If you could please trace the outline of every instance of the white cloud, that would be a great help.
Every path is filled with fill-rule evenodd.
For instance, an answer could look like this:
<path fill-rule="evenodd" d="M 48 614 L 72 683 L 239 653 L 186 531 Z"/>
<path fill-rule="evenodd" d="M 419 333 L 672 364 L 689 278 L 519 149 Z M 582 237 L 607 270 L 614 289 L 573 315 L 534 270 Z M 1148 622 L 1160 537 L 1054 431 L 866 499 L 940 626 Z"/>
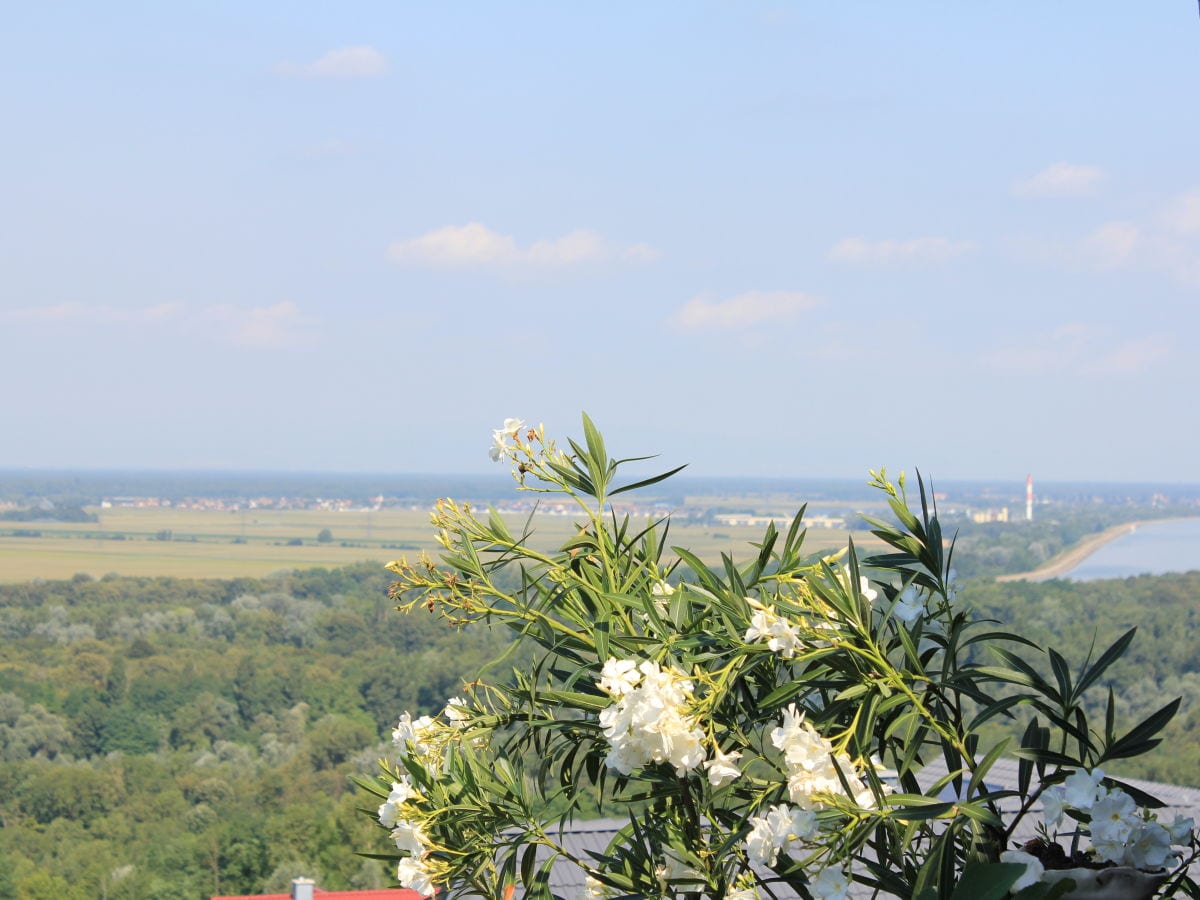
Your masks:
<path fill-rule="evenodd" d="M 1165 276 L 1185 286 L 1200 289 L 1200 191 L 1190 191 L 1165 202 L 1157 212 L 1136 221 L 1112 221 L 1104 223 L 1081 237 L 1053 240 L 1025 238 L 1016 242 L 1019 252 L 1030 258 L 1071 269 L 1096 272 L 1135 271 Z"/>
<path fill-rule="evenodd" d="M 583 229 L 573 231 L 557 238 L 539 239 L 523 248 L 513 236 L 499 233 L 476 221 L 460 226 L 446 226 L 412 239 L 395 242 L 389 247 L 389 257 L 397 264 L 438 268 L 471 268 L 494 267 L 551 269 L 618 260 L 633 262 L 647 262 L 658 258 L 657 251 L 643 243 L 624 248 L 615 246 L 594 231 Z"/>
<path fill-rule="evenodd" d="M 1031 177 L 1015 181 L 1012 186 L 1012 193 L 1017 196 L 1026 197 L 1078 197 L 1092 195 L 1107 176 L 1105 171 L 1097 166 L 1056 162 Z"/>
<path fill-rule="evenodd" d="M 749 291 L 722 301 L 713 301 L 703 295 L 692 298 L 671 317 L 672 323 L 683 330 L 730 329 L 744 329 L 768 323 L 793 320 L 801 314 L 822 304 L 820 299 L 801 292 L 781 291 Z"/>
<path fill-rule="evenodd" d="M 1097 327 L 1078 322 L 1065 324 L 1048 333 L 1023 340 L 1018 344 L 997 348 L 985 354 L 981 359 L 985 368 L 1004 375 L 1101 377 L 1137 375 L 1163 362 L 1171 355 L 1173 343 L 1169 336 L 1158 334 L 1123 338 Z"/>
<path fill-rule="evenodd" d="M 1183 236 L 1200 235 L 1200 189 L 1183 194 L 1168 203 L 1160 219 L 1165 229 L 1177 235 Z"/>
<path fill-rule="evenodd" d="M 335 49 L 329 51 L 315 61 L 302 65 L 284 62 L 276 66 L 276 71 L 279 75 L 319 78 L 346 79 L 379 77 L 388 73 L 389 65 L 385 55 L 371 46 L 362 45 Z"/>
<path fill-rule="evenodd" d="M 58 329 L 77 327 L 120 327 L 127 331 L 172 329 L 177 333 L 200 333 L 220 342 L 253 348 L 273 349 L 306 345 L 312 342 L 314 321 L 303 314 L 292 301 L 284 301 L 273 305 L 254 307 L 239 307 L 228 304 L 218 304 L 191 310 L 179 302 L 127 308 L 71 302 L 41 307 L 29 307 L 0 311 L 0 321 L 49 325 Z"/>
<path fill-rule="evenodd" d="M 274 349 L 309 345 L 313 339 L 312 327 L 315 323 L 301 312 L 292 301 L 283 301 L 269 306 L 243 308 L 225 304 L 209 307 L 202 311 L 198 319 L 203 322 L 212 324 L 219 338 L 225 342 L 249 348 L 262 349 Z"/>
<path fill-rule="evenodd" d="M 835 244 L 828 253 L 828 258 L 835 262 L 862 265 L 916 264 L 942 264 L 970 253 L 976 249 L 976 245 L 969 241 L 957 241 L 942 237 L 926 236 L 902 240 L 890 239 L 870 241 L 857 237 L 848 237 Z"/>

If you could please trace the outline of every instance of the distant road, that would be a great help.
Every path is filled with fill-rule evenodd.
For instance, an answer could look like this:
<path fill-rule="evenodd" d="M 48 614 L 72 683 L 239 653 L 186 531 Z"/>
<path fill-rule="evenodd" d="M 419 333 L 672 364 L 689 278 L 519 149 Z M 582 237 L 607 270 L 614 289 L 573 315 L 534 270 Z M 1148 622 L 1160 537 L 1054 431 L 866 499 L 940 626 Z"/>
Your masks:
<path fill-rule="evenodd" d="M 1101 532 L 1084 538 L 1077 544 L 1030 572 L 997 576 L 997 582 L 1014 582 L 1018 581 L 1039 582 L 1063 577 L 1078 566 L 1101 547 L 1124 535 L 1128 534 L 1149 522 L 1143 521 L 1136 521 L 1113 526 Z M 1148 520 L 1156 522 L 1168 521 L 1167 519 Z"/>

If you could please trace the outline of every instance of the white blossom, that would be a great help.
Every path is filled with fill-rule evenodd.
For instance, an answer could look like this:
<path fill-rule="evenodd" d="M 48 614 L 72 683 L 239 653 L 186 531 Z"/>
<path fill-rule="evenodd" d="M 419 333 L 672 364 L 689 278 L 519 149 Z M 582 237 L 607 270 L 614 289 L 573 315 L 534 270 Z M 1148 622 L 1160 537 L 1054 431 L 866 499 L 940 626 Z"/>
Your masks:
<path fill-rule="evenodd" d="M 465 700 L 460 697 L 454 697 L 449 699 L 443 713 L 450 722 L 453 727 L 458 728 L 464 727 L 466 721 L 469 717 L 469 709 Z"/>
<path fill-rule="evenodd" d="M 824 798 L 829 795 L 846 795 L 862 808 L 874 806 L 874 797 L 869 788 L 863 781 L 849 757 L 845 753 L 834 754 L 832 744 L 804 721 L 804 716 L 793 703 L 783 711 L 782 724 L 771 732 L 771 740 L 774 746 L 783 752 L 788 774 L 789 799 L 805 809 L 820 809 L 825 805 Z"/>
<path fill-rule="evenodd" d="M 798 843 L 814 835 L 817 828 L 816 814 L 811 810 L 789 807 L 783 803 L 770 808 L 765 816 L 756 816 L 749 819 L 751 830 L 745 841 L 746 851 L 751 861 L 772 866 L 776 864 L 780 851 L 790 853 Z"/>
<path fill-rule="evenodd" d="M 395 823 L 391 835 L 398 849 L 409 853 L 415 856 L 422 856 L 426 850 L 427 838 L 419 823 L 402 819 Z"/>
<path fill-rule="evenodd" d="M 1138 869 L 1151 870 L 1163 867 L 1170 856 L 1171 836 L 1168 830 L 1156 821 L 1142 821 L 1137 827 L 1129 841 L 1125 860 Z"/>
<path fill-rule="evenodd" d="M 432 896 L 436 891 L 430 872 L 422 860 L 414 856 L 405 858 L 399 861 L 397 868 L 397 879 L 401 885 L 414 891 L 425 897 Z"/>
<path fill-rule="evenodd" d="M 802 649 L 799 630 L 797 625 L 752 598 L 747 597 L 746 601 L 755 611 L 751 618 L 751 627 L 747 630 L 744 640 L 748 643 L 761 642 L 765 637 L 769 649 L 788 659 L 793 658 L 798 650 Z"/>
<path fill-rule="evenodd" d="M 859 586 L 859 594 L 870 603 L 874 602 L 878 595 L 877 591 L 871 588 L 868 579 L 864 576 L 860 575 Z M 844 565 L 841 579 L 844 586 L 849 586 L 851 582 L 852 576 L 851 570 L 849 565 Z"/>
<path fill-rule="evenodd" d="M 1125 862 L 1127 844 L 1141 821 L 1135 802 L 1121 790 L 1113 790 L 1091 805 L 1091 835 L 1093 847 L 1101 859 L 1118 863 Z"/>
<path fill-rule="evenodd" d="M 642 677 L 637 668 L 637 661 L 630 659 L 623 659 L 609 658 L 602 669 L 598 686 L 612 697 L 619 699 L 638 686 Z"/>
<path fill-rule="evenodd" d="M 743 754 L 739 751 L 733 751 L 727 754 L 722 752 L 717 746 L 712 757 L 703 764 L 707 772 L 711 786 L 716 789 L 740 777 L 741 771 L 735 763 Z"/>
<path fill-rule="evenodd" d="M 492 461 L 499 461 L 506 453 L 508 449 L 508 440 L 516 435 L 525 424 L 523 420 L 515 418 L 507 418 L 499 429 L 494 430 L 492 439 L 493 443 L 489 453 Z"/>
<path fill-rule="evenodd" d="M 628 775 L 640 766 L 653 762 L 667 762 L 674 766 L 680 776 L 704 762 L 705 755 L 702 745 L 704 734 L 688 711 L 693 687 L 683 673 L 675 669 L 661 669 L 657 663 L 645 661 L 638 667 L 641 677 L 637 686 L 622 693 L 614 704 L 602 710 L 598 720 L 611 747 L 606 761 L 609 768 Z"/>
<path fill-rule="evenodd" d="M 901 591 L 894 604 L 892 610 L 894 616 L 906 624 L 911 624 L 925 612 L 924 602 L 922 597 L 912 585 Z"/>
<path fill-rule="evenodd" d="M 1026 870 L 1011 887 L 1011 891 L 1015 893 L 1040 881 L 1044 871 L 1044 867 L 1041 861 L 1031 854 L 1018 850 L 1005 850 L 1000 855 L 1000 861 L 1006 863 L 1021 864 L 1026 866 Z"/>
<path fill-rule="evenodd" d="M 411 754 L 422 755 L 431 749 L 428 741 L 435 729 L 435 722 L 430 716 L 422 716 L 414 721 L 407 711 L 401 715 L 397 726 L 393 731 L 392 738 L 401 758 L 405 758 Z"/>
<path fill-rule="evenodd" d="M 759 896 L 756 890 L 750 886 L 743 888 L 738 888 L 728 891 L 725 896 L 725 900 L 759 900 Z"/>
<path fill-rule="evenodd" d="M 1064 793 L 1064 799 L 1066 806 L 1085 812 L 1089 811 L 1094 803 L 1106 794 L 1102 783 L 1104 776 L 1104 771 L 1098 768 L 1089 773 L 1084 769 L 1077 770 L 1067 777 L 1063 783 Z"/>
<path fill-rule="evenodd" d="M 610 895 L 609 889 L 601 882 L 591 875 L 587 875 L 584 884 L 579 890 L 576 895 L 576 900 L 602 900 Z"/>
<path fill-rule="evenodd" d="M 1172 844 L 1186 844 L 1190 842 L 1194 828 L 1194 822 L 1192 817 L 1181 818 L 1177 816 L 1175 820 L 1167 827 Z"/>
<path fill-rule="evenodd" d="M 819 872 L 809 883 L 808 888 L 814 900 L 846 900 L 849 896 L 851 880 L 845 871 L 836 867 L 827 867 Z"/>
<path fill-rule="evenodd" d="M 1057 828 L 1061 823 L 1063 818 L 1065 805 L 1065 795 L 1062 788 L 1057 786 L 1046 789 L 1042 794 L 1043 812 L 1043 818 L 1047 828 Z"/>
<path fill-rule="evenodd" d="M 399 807 L 413 797 L 417 791 L 405 775 L 401 782 L 393 782 L 391 791 L 387 799 L 378 809 L 378 819 L 383 826 L 390 829 L 394 826 L 400 817 Z"/>

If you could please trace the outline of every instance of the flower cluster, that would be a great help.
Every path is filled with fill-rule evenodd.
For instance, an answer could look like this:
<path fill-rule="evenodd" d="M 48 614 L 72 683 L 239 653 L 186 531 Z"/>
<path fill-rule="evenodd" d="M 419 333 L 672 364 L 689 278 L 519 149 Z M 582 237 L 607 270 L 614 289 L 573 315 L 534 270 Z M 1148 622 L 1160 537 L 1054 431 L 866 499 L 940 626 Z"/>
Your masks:
<path fill-rule="evenodd" d="M 771 734 L 772 744 L 783 753 L 788 775 L 788 787 L 790 799 L 804 809 L 820 809 L 826 806 L 829 798 L 839 795 L 846 796 L 861 808 L 874 807 L 874 796 L 858 773 L 849 757 L 844 753 L 835 753 L 831 743 L 804 720 L 804 714 L 793 704 L 783 711 L 781 726 L 774 729 Z"/>
<path fill-rule="evenodd" d="M 411 758 L 420 764 L 434 777 L 444 769 L 447 747 L 459 738 L 458 732 L 465 726 L 469 713 L 465 700 L 456 697 L 449 700 L 441 715 L 447 720 L 448 724 L 429 716 L 422 716 L 414 720 L 408 711 L 402 714 L 391 736 L 399 759 Z"/>
<path fill-rule="evenodd" d="M 418 810 L 409 802 L 419 798 L 417 790 L 406 776 L 394 782 L 388 798 L 378 809 L 378 821 L 388 829 L 397 849 L 410 855 L 398 862 L 397 878 L 403 886 L 410 888 L 423 896 L 431 896 L 435 891 L 434 874 L 427 861 L 431 845 L 425 830 L 421 825 Z"/>
<path fill-rule="evenodd" d="M 627 776 L 640 766 L 653 762 L 669 762 L 681 776 L 704 762 L 705 754 L 701 744 L 704 735 L 688 711 L 693 691 L 692 682 L 678 669 L 661 667 L 653 661 L 620 660 L 611 658 L 604 665 L 598 685 L 616 701 L 600 713 L 599 722 L 611 749 L 606 761 L 609 767 Z"/>
<path fill-rule="evenodd" d="M 749 817 L 751 830 L 745 840 L 745 848 L 750 861 L 774 867 L 781 852 L 789 854 L 799 847 L 802 842 L 811 838 L 816 834 L 818 826 L 816 814 L 813 810 L 781 804 L 769 808 L 766 815 Z"/>
<path fill-rule="evenodd" d="M 1068 776 L 1060 787 L 1051 787 L 1043 793 L 1044 815 L 1047 828 L 1058 828 L 1066 814 L 1083 814 L 1090 817 L 1090 836 L 1093 850 L 1098 860 L 1150 870 L 1163 867 L 1171 857 L 1171 844 L 1184 844 L 1190 840 L 1193 827 L 1192 819 L 1178 819 L 1169 826 L 1161 824 L 1154 813 L 1140 809 L 1129 795 L 1118 788 L 1107 788 L 1103 785 L 1104 771 L 1098 768 L 1090 771 L 1080 769 Z"/>

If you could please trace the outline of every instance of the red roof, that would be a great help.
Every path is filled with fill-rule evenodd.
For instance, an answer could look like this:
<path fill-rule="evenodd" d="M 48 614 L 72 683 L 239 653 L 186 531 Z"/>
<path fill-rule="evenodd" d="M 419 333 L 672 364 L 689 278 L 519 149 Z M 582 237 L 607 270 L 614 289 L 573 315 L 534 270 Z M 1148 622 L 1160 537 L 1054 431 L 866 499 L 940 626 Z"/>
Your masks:
<path fill-rule="evenodd" d="M 421 895 L 416 892 L 405 889 L 387 889 L 332 891 L 325 891 L 318 889 L 314 892 L 314 900 L 383 900 L 422 900 Z M 249 895 L 227 895 L 213 896 L 210 900 L 291 900 L 292 893 L 284 893 Z"/>

